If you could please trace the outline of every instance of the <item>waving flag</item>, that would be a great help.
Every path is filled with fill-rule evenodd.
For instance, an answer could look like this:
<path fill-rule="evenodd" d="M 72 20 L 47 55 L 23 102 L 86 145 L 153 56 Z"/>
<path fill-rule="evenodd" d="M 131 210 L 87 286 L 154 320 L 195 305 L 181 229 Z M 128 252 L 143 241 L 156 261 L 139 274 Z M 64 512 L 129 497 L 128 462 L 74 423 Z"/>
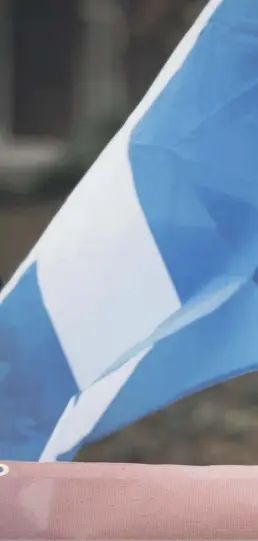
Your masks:
<path fill-rule="evenodd" d="M 212 0 L 176 50 L 144 99 L 69 198 L 25 261 L 1 294 L 0 316 L 0 456 L 4 459 L 53 461 L 71 459 L 82 441 L 91 442 L 190 393 L 231 377 L 258 369 L 258 290 L 257 285 L 258 245 L 258 71 L 258 0 Z"/>

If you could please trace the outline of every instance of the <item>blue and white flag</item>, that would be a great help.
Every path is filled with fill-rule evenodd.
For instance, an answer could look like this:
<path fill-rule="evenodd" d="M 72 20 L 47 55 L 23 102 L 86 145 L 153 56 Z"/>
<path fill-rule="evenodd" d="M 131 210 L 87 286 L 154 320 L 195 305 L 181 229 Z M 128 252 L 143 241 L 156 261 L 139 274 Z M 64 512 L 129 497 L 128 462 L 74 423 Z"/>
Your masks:
<path fill-rule="evenodd" d="M 143 100 L 74 191 L 2 293 L 0 311 L 0 453 L 2 459 L 53 461 L 71 459 L 82 442 L 92 442 L 184 396 L 213 384 L 258 369 L 258 288 L 257 284 L 258 246 L 258 0 L 211 0 L 172 56 Z"/>

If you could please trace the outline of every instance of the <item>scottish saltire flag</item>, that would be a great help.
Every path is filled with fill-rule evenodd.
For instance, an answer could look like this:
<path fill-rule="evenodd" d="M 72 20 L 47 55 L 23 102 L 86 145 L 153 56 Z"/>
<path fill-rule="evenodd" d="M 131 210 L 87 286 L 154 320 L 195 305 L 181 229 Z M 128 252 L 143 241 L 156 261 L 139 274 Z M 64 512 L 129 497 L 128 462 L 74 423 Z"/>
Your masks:
<path fill-rule="evenodd" d="M 82 442 L 91 442 L 188 394 L 223 380 L 258 368 L 258 144 L 258 0 L 212 0 L 177 49 L 141 103 L 66 202 L 28 257 L 2 292 L 0 310 L 0 453 L 2 459 L 53 461 L 71 459 Z"/>

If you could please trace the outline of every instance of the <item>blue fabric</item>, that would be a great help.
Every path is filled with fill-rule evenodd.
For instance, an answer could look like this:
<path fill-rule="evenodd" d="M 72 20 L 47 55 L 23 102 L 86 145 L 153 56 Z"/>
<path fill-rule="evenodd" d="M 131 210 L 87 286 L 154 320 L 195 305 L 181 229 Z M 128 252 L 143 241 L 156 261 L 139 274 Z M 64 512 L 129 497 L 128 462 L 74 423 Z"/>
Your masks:
<path fill-rule="evenodd" d="M 257 353 L 258 288 L 251 280 L 241 288 L 235 296 L 210 315 L 184 328 L 177 333 L 160 341 L 144 359 L 129 379 L 90 435 L 83 443 L 88 444 L 109 435 L 111 426 L 113 431 L 118 430 L 147 414 L 158 410 L 184 397 L 231 378 L 257 370 L 258 366 Z M 71 460 L 82 444 L 58 459 L 67 461 Z"/>
<path fill-rule="evenodd" d="M 251 282 L 246 285 L 232 298 L 219 309 L 207 317 L 186 327 L 172 336 L 160 341 L 146 357 L 133 374 L 86 441 L 91 442 L 110 434 L 109 426 L 113 424 L 113 430 L 119 429 L 146 414 L 162 408 L 183 397 L 236 376 L 254 371 L 258 369 L 257 348 L 258 288 Z"/>
<path fill-rule="evenodd" d="M 258 33 L 253 32 L 258 23 L 258 3 L 254 0 L 225 0 L 203 32 L 183 66 L 167 85 L 157 100 L 136 127 L 131 137 L 129 153 L 138 195 L 156 242 L 183 301 L 187 300 L 220 273 L 225 271 L 234 257 L 236 261 L 235 272 L 245 275 L 257 265 L 258 217 L 257 159 L 256 144 L 258 137 Z"/>
<path fill-rule="evenodd" d="M 78 388 L 75 382 L 44 305 L 38 283 L 36 266 L 34 263 L 23 276 L 15 290 L 8 295 L 1 305 L 0 314 L 0 451 L 1 459 L 34 461 L 38 460 L 58 420 L 72 395 L 78 393 Z"/>

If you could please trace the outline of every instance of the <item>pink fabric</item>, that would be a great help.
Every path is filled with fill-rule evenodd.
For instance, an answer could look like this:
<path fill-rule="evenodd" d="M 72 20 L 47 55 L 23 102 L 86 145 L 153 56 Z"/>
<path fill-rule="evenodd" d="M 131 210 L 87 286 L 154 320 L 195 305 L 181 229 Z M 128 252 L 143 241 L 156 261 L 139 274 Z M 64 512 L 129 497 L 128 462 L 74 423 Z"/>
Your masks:
<path fill-rule="evenodd" d="M 43 539 L 48 540 L 133 539 L 258 539 L 258 467 L 188 467 L 110 464 L 41 464 L 9 463 L 9 473 L 0 477 L 0 539 Z"/>

